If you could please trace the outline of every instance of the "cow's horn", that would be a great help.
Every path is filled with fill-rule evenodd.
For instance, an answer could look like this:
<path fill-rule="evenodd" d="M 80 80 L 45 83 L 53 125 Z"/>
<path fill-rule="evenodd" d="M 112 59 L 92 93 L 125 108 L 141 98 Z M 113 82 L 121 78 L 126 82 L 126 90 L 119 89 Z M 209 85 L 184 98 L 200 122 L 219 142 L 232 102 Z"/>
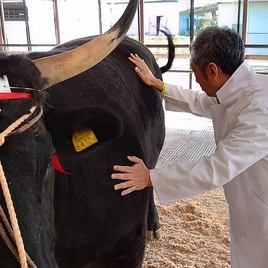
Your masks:
<path fill-rule="evenodd" d="M 111 53 L 122 40 L 127 32 L 132 22 L 137 8 L 138 0 L 130 0 L 126 9 L 121 17 L 111 29 L 87 43 L 76 48 L 63 53 L 38 59 L 32 60 L 42 73 L 42 76 L 46 78 L 48 82 L 47 88 L 51 86 L 75 76 L 92 67 L 98 63 Z"/>

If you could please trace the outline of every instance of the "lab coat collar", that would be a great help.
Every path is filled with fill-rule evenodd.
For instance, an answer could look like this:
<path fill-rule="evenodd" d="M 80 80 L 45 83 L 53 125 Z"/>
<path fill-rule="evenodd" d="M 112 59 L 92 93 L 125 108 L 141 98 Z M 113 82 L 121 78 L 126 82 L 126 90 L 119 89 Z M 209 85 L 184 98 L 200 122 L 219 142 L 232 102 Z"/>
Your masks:
<path fill-rule="evenodd" d="M 239 67 L 233 74 L 217 92 L 216 94 L 218 99 L 221 104 L 230 104 L 236 101 L 242 96 L 249 93 L 253 88 L 255 88 L 250 85 L 250 81 L 254 81 L 249 77 L 253 76 L 253 72 L 250 66 L 245 62 L 243 62 Z"/>

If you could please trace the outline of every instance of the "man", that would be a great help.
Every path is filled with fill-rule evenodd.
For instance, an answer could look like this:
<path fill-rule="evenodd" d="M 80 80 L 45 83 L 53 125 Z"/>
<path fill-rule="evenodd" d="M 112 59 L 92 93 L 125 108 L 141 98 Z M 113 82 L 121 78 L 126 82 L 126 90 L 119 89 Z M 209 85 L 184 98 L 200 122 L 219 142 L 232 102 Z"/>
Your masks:
<path fill-rule="evenodd" d="M 212 118 L 215 138 L 217 146 L 215 152 L 209 157 L 205 156 L 195 163 L 190 162 L 178 163 L 159 169 L 148 170 L 141 159 L 135 156 L 127 156 L 134 166 L 114 166 L 116 173 L 112 174 L 112 179 L 119 179 L 124 181 L 114 186 L 115 190 L 123 189 L 121 194 L 125 195 L 149 186 L 153 186 L 161 203 L 167 203 L 198 194 L 216 187 L 223 186 L 229 207 L 230 217 L 231 247 L 231 268 L 268 268 L 268 87 L 268 77 L 255 74 L 244 60 L 244 47 L 240 36 L 235 32 L 227 28 L 209 27 L 199 33 L 192 46 L 191 57 L 191 67 L 203 91 L 195 91 L 166 84 L 154 77 L 143 60 L 136 55 L 131 55 L 129 60 L 136 65 L 135 70 L 142 80 L 151 87 L 160 91 L 165 100 L 166 108 L 175 111 L 183 110 L 201 116 Z"/>

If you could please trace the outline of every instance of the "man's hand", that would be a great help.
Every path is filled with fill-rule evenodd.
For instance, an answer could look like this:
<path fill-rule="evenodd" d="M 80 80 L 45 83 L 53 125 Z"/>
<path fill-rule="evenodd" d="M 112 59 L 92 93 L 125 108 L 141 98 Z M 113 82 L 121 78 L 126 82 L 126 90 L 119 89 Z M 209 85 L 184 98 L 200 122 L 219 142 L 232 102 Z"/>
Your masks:
<path fill-rule="evenodd" d="M 136 65 L 135 70 L 138 75 L 143 81 L 146 84 L 155 88 L 160 91 L 162 90 L 163 86 L 163 82 L 159 79 L 156 78 L 153 74 L 150 69 L 142 58 L 140 58 L 136 53 L 135 55 L 131 53 L 129 59 L 129 60 Z"/>
<path fill-rule="evenodd" d="M 120 166 L 116 165 L 112 168 L 116 171 L 118 171 L 121 173 L 113 173 L 111 177 L 113 179 L 117 179 L 125 181 L 123 182 L 115 185 L 114 188 L 116 190 L 124 189 L 121 194 L 122 196 L 130 193 L 136 190 L 141 190 L 149 186 L 151 186 L 150 173 L 149 169 L 144 164 L 143 160 L 135 156 L 128 156 L 127 158 L 132 162 L 135 164 L 132 166 Z"/>

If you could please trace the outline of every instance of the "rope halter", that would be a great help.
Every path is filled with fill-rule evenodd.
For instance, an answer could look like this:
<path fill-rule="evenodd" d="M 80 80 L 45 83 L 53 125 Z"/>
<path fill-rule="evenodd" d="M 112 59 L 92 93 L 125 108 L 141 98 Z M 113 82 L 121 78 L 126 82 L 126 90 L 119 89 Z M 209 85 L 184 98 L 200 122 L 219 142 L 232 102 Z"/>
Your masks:
<path fill-rule="evenodd" d="M 0 184 L 2 188 L 4 197 L 6 204 L 11 223 L 13 234 L 14 239 L 18 250 L 19 260 L 21 268 L 29 268 L 28 263 L 32 267 L 36 267 L 32 261 L 27 254 L 25 250 L 23 241 L 19 227 L 17 218 L 13 204 L 12 198 L 10 192 L 2 165 L 0 160 Z M 29 128 L 33 125 L 42 117 L 43 111 L 41 107 L 40 108 L 38 114 L 34 116 L 31 120 L 24 124 L 23 123 L 28 119 L 38 110 L 36 106 L 33 106 L 29 111 L 29 112 L 23 115 L 14 122 L 8 126 L 5 130 L 0 133 L 0 146 L 2 146 L 5 142 L 6 137 L 16 133 L 21 133 Z M 10 99 L 10 98 L 6 98 L 6 94 L 13 94 L 13 97 L 10 95 L 11 99 L 17 99 L 15 93 L 0 93 L 0 99 Z M 23 98 L 29 98 L 29 96 L 24 94 L 24 96 L 20 95 Z M 16 94 L 23 94 L 23 93 L 18 93 Z M 28 93 L 24 93 L 25 94 L 30 94 Z"/>

